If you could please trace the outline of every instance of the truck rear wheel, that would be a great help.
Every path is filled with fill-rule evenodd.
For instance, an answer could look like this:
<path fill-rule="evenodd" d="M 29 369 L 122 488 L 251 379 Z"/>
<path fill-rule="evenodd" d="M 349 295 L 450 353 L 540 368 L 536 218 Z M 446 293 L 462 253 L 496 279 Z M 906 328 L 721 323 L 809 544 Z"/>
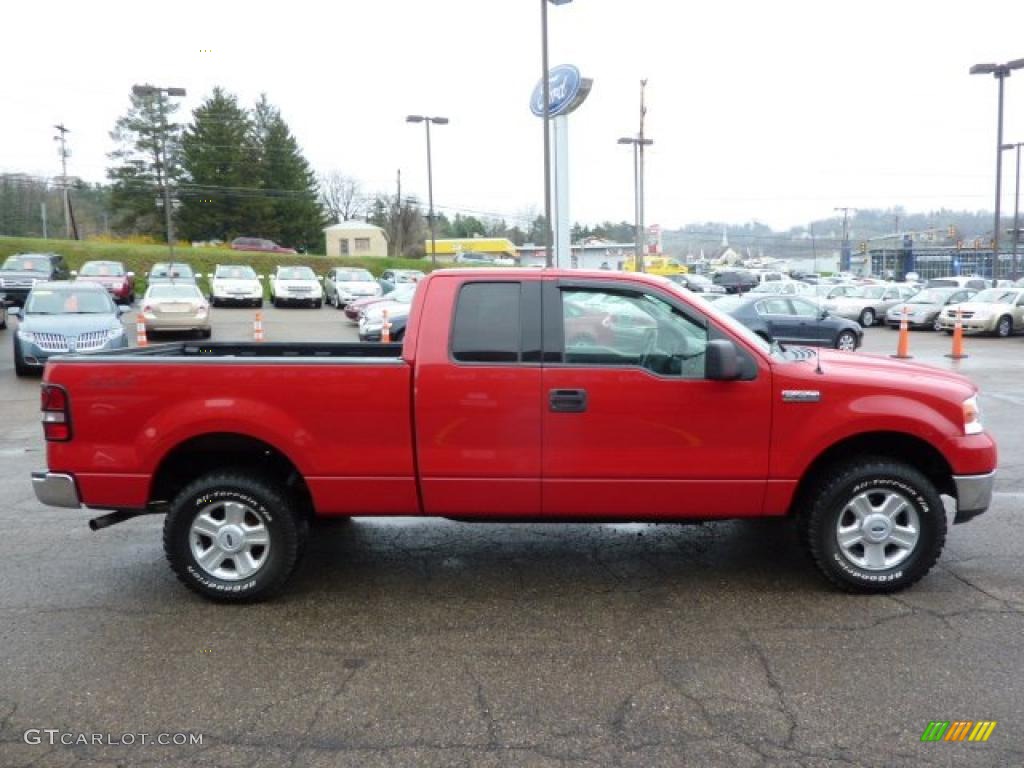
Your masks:
<path fill-rule="evenodd" d="M 911 466 L 877 456 L 841 464 L 822 474 L 820 482 L 809 490 L 799 515 L 799 526 L 805 546 L 817 567 L 829 581 L 843 590 L 862 593 L 885 593 L 898 591 L 914 584 L 932 568 L 942 551 L 946 534 L 946 517 L 941 498 L 928 478 Z"/>
<path fill-rule="evenodd" d="M 226 602 L 254 602 L 267 597 L 282 587 L 292 573 L 299 558 L 308 526 L 304 518 L 300 521 L 297 504 L 282 488 L 244 471 L 219 471 L 202 476 L 184 488 L 171 503 L 164 525 L 164 549 L 170 565 L 180 580 L 192 590 L 210 599 Z"/>

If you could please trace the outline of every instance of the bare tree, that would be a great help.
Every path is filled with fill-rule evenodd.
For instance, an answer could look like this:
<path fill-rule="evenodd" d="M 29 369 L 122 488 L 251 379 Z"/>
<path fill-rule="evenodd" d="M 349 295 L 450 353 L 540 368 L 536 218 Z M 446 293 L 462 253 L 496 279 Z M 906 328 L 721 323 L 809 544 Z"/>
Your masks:
<path fill-rule="evenodd" d="M 320 176 L 321 201 L 330 218 L 337 222 L 347 221 L 363 215 L 366 211 L 366 202 L 359 181 L 338 171 L 332 171 Z"/>

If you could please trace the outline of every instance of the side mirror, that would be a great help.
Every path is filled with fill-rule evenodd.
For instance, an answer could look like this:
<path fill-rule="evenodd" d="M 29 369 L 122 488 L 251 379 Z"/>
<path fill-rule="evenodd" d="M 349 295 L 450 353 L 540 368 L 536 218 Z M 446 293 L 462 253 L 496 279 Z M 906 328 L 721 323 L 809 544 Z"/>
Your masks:
<path fill-rule="evenodd" d="M 17 307 L 12 307 L 8 309 L 8 314 L 13 317 L 18 318 L 21 316 L 22 312 L 21 308 Z"/>
<path fill-rule="evenodd" d="M 193 276 L 197 279 L 200 279 L 204 277 L 205 276 L 201 273 L 197 273 Z"/>
<path fill-rule="evenodd" d="M 117 309 L 119 315 L 123 315 L 129 312 L 134 308 L 128 305 L 118 305 Z"/>
<path fill-rule="evenodd" d="M 263 274 L 258 274 L 257 277 L 258 280 L 261 280 L 265 279 L 266 276 Z"/>
<path fill-rule="evenodd" d="M 318 276 L 317 279 L 322 282 L 323 282 L 324 278 L 323 276 Z"/>
<path fill-rule="evenodd" d="M 705 373 L 707 379 L 717 381 L 731 381 L 740 377 L 740 364 L 738 352 L 732 341 L 720 339 L 709 341 L 705 353 L 706 368 Z"/>
<path fill-rule="evenodd" d="M 135 277 L 135 273 L 132 271 L 128 271 L 130 272 L 126 272 L 126 277 L 132 278 Z"/>
<path fill-rule="evenodd" d="M 73 277 L 77 277 L 78 275 L 78 271 L 76 270 L 72 270 L 69 274 Z"/>
<path fill-rule="evenodd" d="M 819 320 L 823 320 L 827 319 L 830 315 L 828 309 L 822 308 L 819 314 Z"/>

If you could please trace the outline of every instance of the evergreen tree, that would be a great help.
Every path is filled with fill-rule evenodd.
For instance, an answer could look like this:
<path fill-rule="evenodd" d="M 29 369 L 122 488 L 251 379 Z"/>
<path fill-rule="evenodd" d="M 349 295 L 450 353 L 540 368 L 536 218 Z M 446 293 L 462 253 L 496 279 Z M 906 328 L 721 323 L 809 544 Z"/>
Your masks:
<path fill-rule="evenodd" d="M 239 235 L 265 236 L 263 232 L 253 230 L 260 220 L 263 201 L 261 197 L 257 150 L 253 123 L 247 111 L 240 107 L 234 95 L 216 87 L 210 97 L 193 112 L 193 122 L 187 128 L 182 139 L 183 167 L 189 184 L 188 193 L 183 195 L 179 215 L 181 235 L 190 239 L 203 240 L 217 239 L 228 241 Z"/>
<path fill-rule="evenodd" d="M 112 183 L 111 204 L 114 215 L 114 226 L 124 231 L 143 234 L 160 235 L 165 234 L 165 223 L 163 211 L 163 189 L 165 170 L 172 184 L 181 176 L 181 126 L 172 121 L 178 105 L 158 93 L 137 94 L 133 91 L 128 112 L 117 120 L 110 135 L 118 147 L 107 156 L 115 163 L 106 171 Z"/>
<path fill-rule="evenodd" d="M 253 119 L 257 149 L 259 182 L 265 196 L 260 211 L 262 225 L 260 235 L 303 251 L 322 249 L 323 236 L 322 229 L 326 220 L 319 198 L 319 190 L 316 175 L 310 167 L 278 109 L 270 104 L 264 94 L 257 103 L 253 113 Z"/>

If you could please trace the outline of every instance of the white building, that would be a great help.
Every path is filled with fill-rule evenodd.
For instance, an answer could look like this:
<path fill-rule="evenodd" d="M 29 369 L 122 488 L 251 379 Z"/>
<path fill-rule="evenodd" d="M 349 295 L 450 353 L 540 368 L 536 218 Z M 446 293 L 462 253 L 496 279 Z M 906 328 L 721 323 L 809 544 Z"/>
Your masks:
<path fill-rule="evenodd" d="M 386 257 L 388 253 L 388 242 L 386 234 L 382 228 L 364 221 L 348 220 L 331 226 L 324 229 L 326 245 L 326 255 L 330 257 Z"/>

